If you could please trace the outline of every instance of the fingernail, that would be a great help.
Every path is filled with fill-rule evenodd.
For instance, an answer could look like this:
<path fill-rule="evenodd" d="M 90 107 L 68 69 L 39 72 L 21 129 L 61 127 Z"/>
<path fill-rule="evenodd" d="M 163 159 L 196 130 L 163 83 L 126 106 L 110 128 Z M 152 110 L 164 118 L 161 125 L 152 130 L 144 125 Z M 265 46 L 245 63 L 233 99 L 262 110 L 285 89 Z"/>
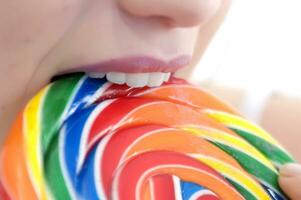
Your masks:
<path fill-rule="evenodd" d="M 285 176 L 287 177 L 294 176 L 299 173 L 301 173 L 301 165 L 292 163 L 288 164 L 287 164 L 281 167 L 280 168 L 280 176 Z"/>

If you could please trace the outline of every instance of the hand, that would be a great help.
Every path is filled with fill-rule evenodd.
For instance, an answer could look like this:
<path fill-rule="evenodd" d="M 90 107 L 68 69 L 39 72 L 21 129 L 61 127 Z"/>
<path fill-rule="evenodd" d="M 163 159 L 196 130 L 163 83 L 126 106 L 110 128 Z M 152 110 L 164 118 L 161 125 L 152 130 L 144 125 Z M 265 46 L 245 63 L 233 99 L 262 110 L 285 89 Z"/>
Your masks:
<path fill-rule="evenodd" d="M 300 200 L 301 198 L 301 165 L 295 164 L 287 164 L 280 168 L 280 172 L 279 183 L 284 192 L 293 200 Z"/>

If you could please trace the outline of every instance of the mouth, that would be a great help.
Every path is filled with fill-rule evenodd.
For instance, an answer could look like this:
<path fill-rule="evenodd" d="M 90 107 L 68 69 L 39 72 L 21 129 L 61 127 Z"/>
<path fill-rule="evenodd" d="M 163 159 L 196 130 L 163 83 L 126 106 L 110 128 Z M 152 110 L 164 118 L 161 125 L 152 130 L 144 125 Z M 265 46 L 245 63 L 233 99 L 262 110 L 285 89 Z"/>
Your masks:
<path fill-rule="evenodd" d="M 182 55 L 170 60 L 166 61 L 152 57 L 146 56 L 137 56 L 121 58 L 111 59 L 91 64 L 87 64 L 74 67 L 71 67 L 68 71 L 64 71 L 62 74 L 78 72 L 85 72 L 89 77 L 94 78 L 105 78 L 110 82 L 121 85 L 125 84 L 131 87 L 142 87 L 146 86 L 151 87 L 156 87 L 161 85 L 165 82 L 168 81 L 171 75 L 180 69 L 188 66 L 191 60 L 191 56 L 187 55 Z"/>

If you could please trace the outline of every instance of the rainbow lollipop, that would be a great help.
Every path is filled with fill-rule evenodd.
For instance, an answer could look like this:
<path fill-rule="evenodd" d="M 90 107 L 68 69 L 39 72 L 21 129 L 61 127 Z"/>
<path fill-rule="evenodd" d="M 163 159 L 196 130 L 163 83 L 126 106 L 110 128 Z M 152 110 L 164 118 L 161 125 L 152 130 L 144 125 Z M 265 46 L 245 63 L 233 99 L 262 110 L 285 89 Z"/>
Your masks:
<path fill-rule="evenodd" d="M 278 200 L 287 198 L 281 191 L 277 182 L 278 175 L 277 166 L 294 161 L 293 158 L 264 130 L 242 118 L 236 111 L 207 92 L 189 84 L 181 79 L 173 78 L 159 88 L 129 88 L 124 85 L 111 84 L 104 79 L 93 79 L 78 73 L 53 82 L 43 89 L 31 100 L 20 114 L 7 137 L 1 152 L 0 191 L 4 199 L 18 200 L 51 199 L 111 199 L 115 200 L 148 199 L 162 200 L 223 199 L 232 200 L 245 199 L 249 200 L 264 199 Z"/>

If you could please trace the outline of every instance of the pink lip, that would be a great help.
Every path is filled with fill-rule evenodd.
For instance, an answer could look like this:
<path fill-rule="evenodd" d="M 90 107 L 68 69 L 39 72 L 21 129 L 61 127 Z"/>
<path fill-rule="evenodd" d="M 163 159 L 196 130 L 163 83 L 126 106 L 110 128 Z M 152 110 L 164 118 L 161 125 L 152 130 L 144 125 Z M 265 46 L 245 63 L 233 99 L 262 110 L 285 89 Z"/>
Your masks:
<path fill-rule="evenodd" d="M 181 68 L 185 67 L 189 64 L 191 60 L 191 56 L 187 55 L 183 55 L 171 60 L 166 62 L 162 60 L 147 56 L 129 57 L 118 59 L 112 59 L 98 63 L 81 66 L 74 68 L 74 70 L 80 70 L 86 72 L 97 72 L 101 73 L 110 72 L 114 72 L 135 73 L 158 72 L 175 72 Z"/>

